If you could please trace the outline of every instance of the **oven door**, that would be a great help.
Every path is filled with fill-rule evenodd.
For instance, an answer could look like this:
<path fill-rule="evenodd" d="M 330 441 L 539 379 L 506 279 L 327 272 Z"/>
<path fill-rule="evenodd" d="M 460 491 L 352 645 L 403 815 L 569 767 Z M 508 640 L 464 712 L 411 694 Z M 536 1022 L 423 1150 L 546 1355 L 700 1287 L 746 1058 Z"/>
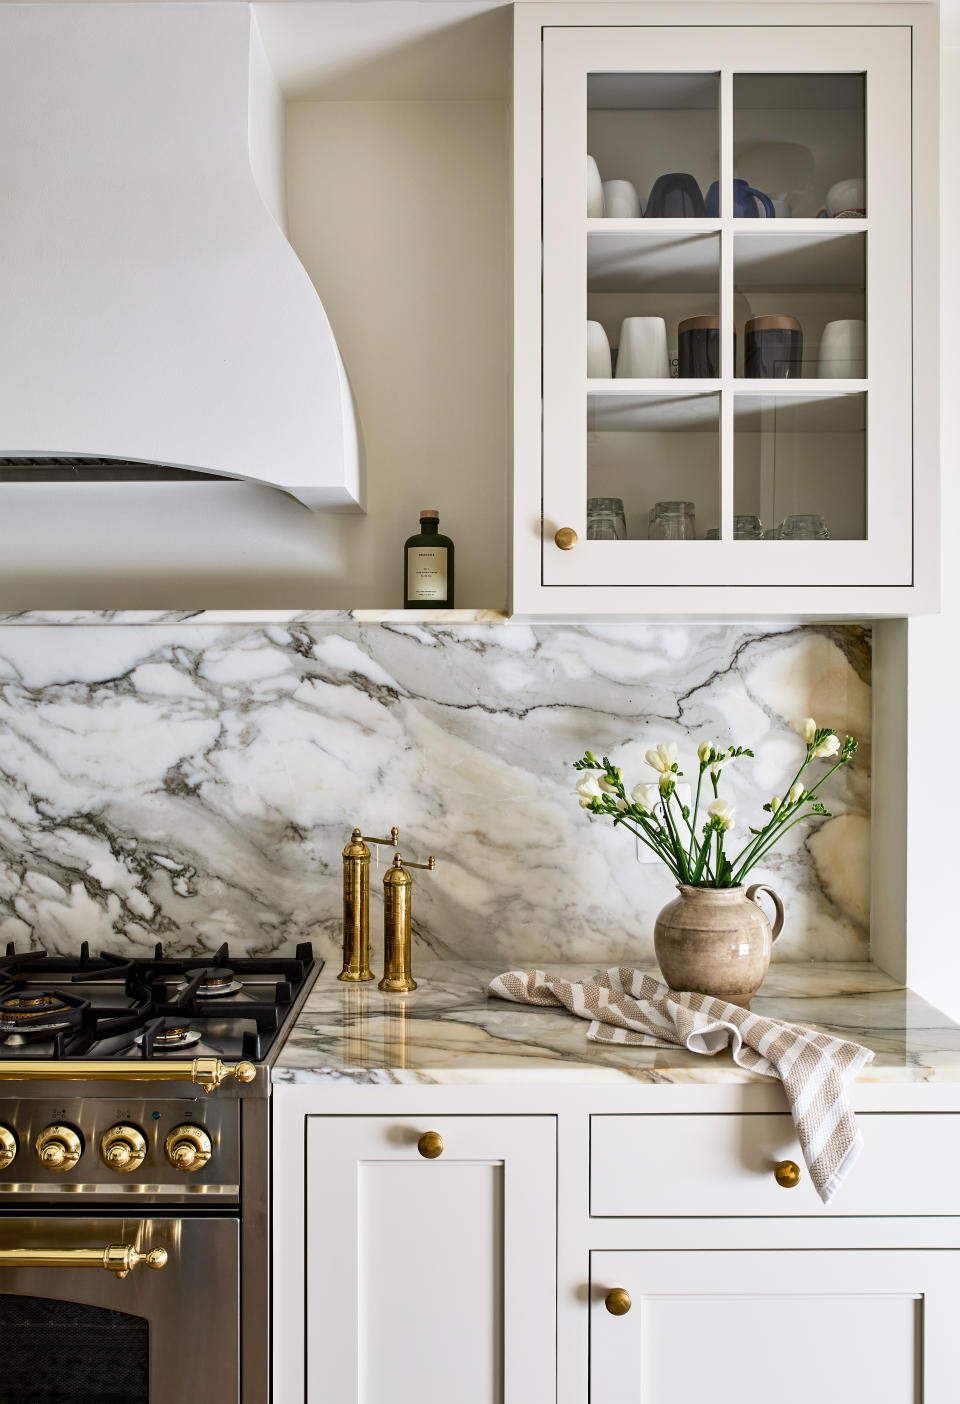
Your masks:
<path fill-rule="evenodd" d="M 238 1404 L 239 1241 L 237 1218 L 68 1218 L 49 1215 L 38 1218 L 0 1218 L 0 1399 L 6 1404 L 174 1404 L 200 1396 L 208 1404 Z M 136 1260 L 152 1251 L 152 1260 Z"/>

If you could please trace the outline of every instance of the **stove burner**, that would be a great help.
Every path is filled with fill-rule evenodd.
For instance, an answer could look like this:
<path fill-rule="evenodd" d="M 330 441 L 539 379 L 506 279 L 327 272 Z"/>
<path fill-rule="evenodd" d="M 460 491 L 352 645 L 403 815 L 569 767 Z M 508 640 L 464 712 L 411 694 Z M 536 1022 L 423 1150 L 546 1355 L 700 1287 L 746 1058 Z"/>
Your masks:
<path fill-rule="evenodd" d="M 34 1017 L 37 1013 L 51 1009 L 61 1010 L 67 1007 L 59 996 L 51 993 L 42 992 L 35 995 L 15 995 L 4 1001 L 0 1009 L 3 1017 L 13 1019 Z"/>
<path fill-rule="evenodd" d="M 235 972 L 231 969 L 225 968 L 209 968 L 201 971 L 201 982 L 194 992 L 197 997 L 210 998 L 216 998 L 232 994 L 242 989 L 242 982 L 236 979 Z M 180 990 L 185 989 L 190 980 L 185 980 L 176 988 Z"/>
<path fill-rule="evenodd" d="M 189 1047 L 200 1041 L 201 1037 L 200 1031 L 192 1029 L 187 1024 L 169 1027 L 156 1031 L 153 1036 L 153 1045 L 154 1051 L 159 1051 Z M 136 1035 L 134 1041 L 138 1046 L 142 1046 L 144 1039 L 144 1032 Z"/>
<path fill-rule="evenodd" d="M 22 1036 L 42 1035 L 68 1028 L 77 1022 L 79 1014 L 77 1006 L 54 992 L 40 990 L 27 993 L 9 993 L 0 1002 L 0 1033 Z"/>

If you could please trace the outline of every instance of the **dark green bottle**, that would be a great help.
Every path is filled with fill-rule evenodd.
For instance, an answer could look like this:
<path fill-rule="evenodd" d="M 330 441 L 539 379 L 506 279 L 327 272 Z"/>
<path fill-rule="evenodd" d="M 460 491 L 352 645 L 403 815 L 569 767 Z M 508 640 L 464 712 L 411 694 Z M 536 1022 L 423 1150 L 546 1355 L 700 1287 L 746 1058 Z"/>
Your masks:
<path fill-rule="evenodd" d="M 404 554 L 404 607 L 420 609 L 454 609 L 454 542 L 439 532 L 439 512 L 425 509 L 420 512 L 420 532 L 406 540 Z"/>

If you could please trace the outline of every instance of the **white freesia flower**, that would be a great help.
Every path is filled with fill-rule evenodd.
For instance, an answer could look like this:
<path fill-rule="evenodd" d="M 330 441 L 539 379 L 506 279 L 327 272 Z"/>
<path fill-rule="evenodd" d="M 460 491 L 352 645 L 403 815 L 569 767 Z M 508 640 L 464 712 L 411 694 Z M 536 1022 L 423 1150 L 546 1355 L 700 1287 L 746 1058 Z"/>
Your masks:
<path fill-rule="evenodd" d="M 710 767 L 711 773 L 715 778 L 719 775 L 723 767 L 732 757 L 728 754 L 724 752 L 719 752 L 716 758 Z"/>
<path fill-rule="evenodd" d="M 831 733 L 818 745 L 813 750 L 812 755 L 816 758 L 830 757 L 838 753 L 840 749 L 840 740 L 836 734 Z"/>
<path fill-rule="evenodd" d="M 593 799 L 600 797 L 601 792 L 594 776 L 586 775 L 577 782 L 575 790 L 579 798 L 580 807 L 589 808 Z"/>
<path fill-rule="evenodd" d="M 617 793 L 616 785 L 604 777 L 600 777 L 596 782 L 601 792 L 612 795 Z"/>
<path fill-rule="evenodd" d="M 627 801 L 621 797 L 617 797 L 614 802 L 617 809 L 624 812 L 628 807 Z"/>
<path fill-rule="evenodd" d="M 770 805 L 771 814 L 776 814 L 782 803 L 781 798 L 775 795 L 771 798 Z"/>
<path fill-rule="evenodd" d="M 708 812 L 709 816 L 718 822 L 720 828 L 725 831 L 729 830 L 733 824 L 734 809 L 727 800 L 715 799 L 708 804 Z"/>
<path fill-rule="evenodd" d="M 645 760 L 654 770 L 662 774 L 671 771 L 678 758 L 678 748 L 676 743 L 660 743 L 656 748 L 645 753 Z"/>
<path fill-rule="evenodd" d="M 660 798 L 659 787 L 653 784 L 638 784 L 631 792 L 631 798 L 636 806 L 649 813 L 652 813 Z"/>
<path fill-rule="evenodd" d="M 812 743 L 818 729 L 814 719 L 807 717 L 801 724 L 799 728 L 800 733 L 803 738 L 808 744 Z"/>
<path fill-rule="evenodd" d="M 697 753 L 701 764 L 707 763 L 711 758 L 716 748 L 713 742 L 706 741 L 700 744 Z"/>
<path fill-rule="evenodd" d="M 788 795 L 788 800 L 790 804 L 796 804 L 802 797 L 805 792 L 805 786 L 798 780 L 791 788 Z"/>

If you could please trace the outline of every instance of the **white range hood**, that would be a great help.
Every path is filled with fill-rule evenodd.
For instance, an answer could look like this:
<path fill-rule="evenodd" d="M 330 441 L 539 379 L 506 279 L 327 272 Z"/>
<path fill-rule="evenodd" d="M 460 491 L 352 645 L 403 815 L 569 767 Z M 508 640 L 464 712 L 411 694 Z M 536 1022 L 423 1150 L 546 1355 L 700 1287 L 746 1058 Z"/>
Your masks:
<path fill-rule="evenodd" d="M 44 4 L 0 4 L 0 308 L 0 458 L 120 460 L 252 480 L 282 488 L 313 509 L 356 510 L 363 507 L 358 442 L 350 391 L 338 349 L 318 295 L 283 233 L 283 101 L 266 60 L 250 6 L 238 3 Z"/>

